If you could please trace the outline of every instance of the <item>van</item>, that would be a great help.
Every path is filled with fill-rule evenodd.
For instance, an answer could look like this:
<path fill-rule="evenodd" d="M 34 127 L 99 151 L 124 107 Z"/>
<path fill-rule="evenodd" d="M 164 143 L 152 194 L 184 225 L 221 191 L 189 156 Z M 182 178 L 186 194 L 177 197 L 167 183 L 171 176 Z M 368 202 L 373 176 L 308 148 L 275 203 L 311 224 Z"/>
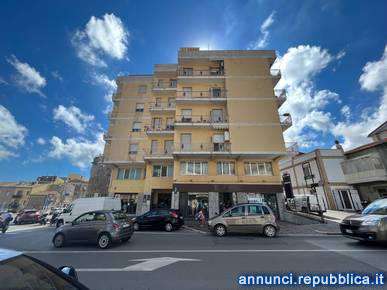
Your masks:
<path fill-rule="evenodd" d="M 121 201 L 119 198 L 107 197 L 96 197 L 94 198 L 80 198 L 75 200 L 66 208 L 63 211 L 57 219 L 56 226 L 59 227 L 66 223 L 70 223 L 79 216 L 86 212 L 102 210 L 108 210 L 117 211 L 121 210 Z"/>

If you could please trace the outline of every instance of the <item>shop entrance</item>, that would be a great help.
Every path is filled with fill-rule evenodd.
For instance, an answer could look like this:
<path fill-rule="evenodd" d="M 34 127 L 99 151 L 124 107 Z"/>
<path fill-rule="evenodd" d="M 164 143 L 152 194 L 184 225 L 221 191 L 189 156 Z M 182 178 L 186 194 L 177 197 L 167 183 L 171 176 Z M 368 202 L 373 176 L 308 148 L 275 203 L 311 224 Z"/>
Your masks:
<path fill-rule="evenodd" d="M 170 191 L 160 190 L 152 190 L 151 203 L 151 209 L 170 209 L 171 207 L 171 193 Z"/>
<path fill-rule="evenodd" d="M 133 215 L 137 214 L 136 213 L 137 205 L 137 198 L 138 194 L 136 193 L 121 193 L 119 194 L 115 194 L 115 197 L 117 197 L 121 199 L 121 204 L 122 210 L 128 214 Z"/>
<path fill-rule="evenodd" d="M 219 213 L 221 213 L 235 205 L 233 194 L 232 192 L 220 192 L 219 195 Z"/>
<path fill-rule="evenodd" d="M 202 209 L 206 217 L 208 217 L 208 193 L 204 192 L 206 193 L 181 192 L 180 194 L 179 203 L 179 209 L 183 215 L 183 216 L 191 218 L 194 218 L 197 213 Z"/>

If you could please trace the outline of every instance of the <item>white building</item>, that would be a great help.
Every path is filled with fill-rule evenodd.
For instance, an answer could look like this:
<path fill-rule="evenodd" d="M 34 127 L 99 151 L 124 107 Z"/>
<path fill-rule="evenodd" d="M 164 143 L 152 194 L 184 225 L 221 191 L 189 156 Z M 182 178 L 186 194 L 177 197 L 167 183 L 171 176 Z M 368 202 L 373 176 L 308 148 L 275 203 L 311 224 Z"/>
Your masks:
<path fill-rule="evenodd" d="M 291 185 L 290 188 L 294 196 L 310 195 L 311 183 L 315 184 L 318 197 L 320 201 L 326 208 L 334 210 L 358 210 L 362 209 L 360 199 L 357 191 L 354 187 L 347 184 L 340 164 L 345 160 L 342 149 L 317 149 L 309 153 L 302 153 L 283 159 L 279 163 L 280 170 L 283 180 L 290 180 Z M 291 193 L 289 193 L 289 186 L 285 186 L 285 190 L 288 198 Z"/>

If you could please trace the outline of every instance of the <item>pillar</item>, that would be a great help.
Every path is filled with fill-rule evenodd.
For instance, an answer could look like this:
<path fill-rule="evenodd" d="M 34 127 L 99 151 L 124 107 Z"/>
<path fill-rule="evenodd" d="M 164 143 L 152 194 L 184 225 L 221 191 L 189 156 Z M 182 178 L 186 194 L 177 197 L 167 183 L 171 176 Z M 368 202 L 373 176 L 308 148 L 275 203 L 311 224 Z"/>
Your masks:
<path fill-rule="evenodd" d="M 209 207 L 208 211 L 209 217 L 210 219 L 218 214 L 219 214 L 219 193 L 217 192 L 210 192 L 208 193 L 208 197 L 209 203 L 208 201 Z"/>

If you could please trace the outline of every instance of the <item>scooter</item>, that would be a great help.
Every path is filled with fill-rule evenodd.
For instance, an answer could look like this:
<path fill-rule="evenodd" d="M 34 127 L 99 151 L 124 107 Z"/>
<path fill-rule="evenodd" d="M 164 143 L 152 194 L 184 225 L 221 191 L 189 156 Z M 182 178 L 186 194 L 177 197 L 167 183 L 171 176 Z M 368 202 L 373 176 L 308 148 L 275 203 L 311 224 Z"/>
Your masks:
<path fill-rule="evenodd" d="M 7 230 L 8 229 L 10 220 L 8 219 L 3 220 L 0 216 L 0 228 L 2 233 L 5 233 Z"/>

